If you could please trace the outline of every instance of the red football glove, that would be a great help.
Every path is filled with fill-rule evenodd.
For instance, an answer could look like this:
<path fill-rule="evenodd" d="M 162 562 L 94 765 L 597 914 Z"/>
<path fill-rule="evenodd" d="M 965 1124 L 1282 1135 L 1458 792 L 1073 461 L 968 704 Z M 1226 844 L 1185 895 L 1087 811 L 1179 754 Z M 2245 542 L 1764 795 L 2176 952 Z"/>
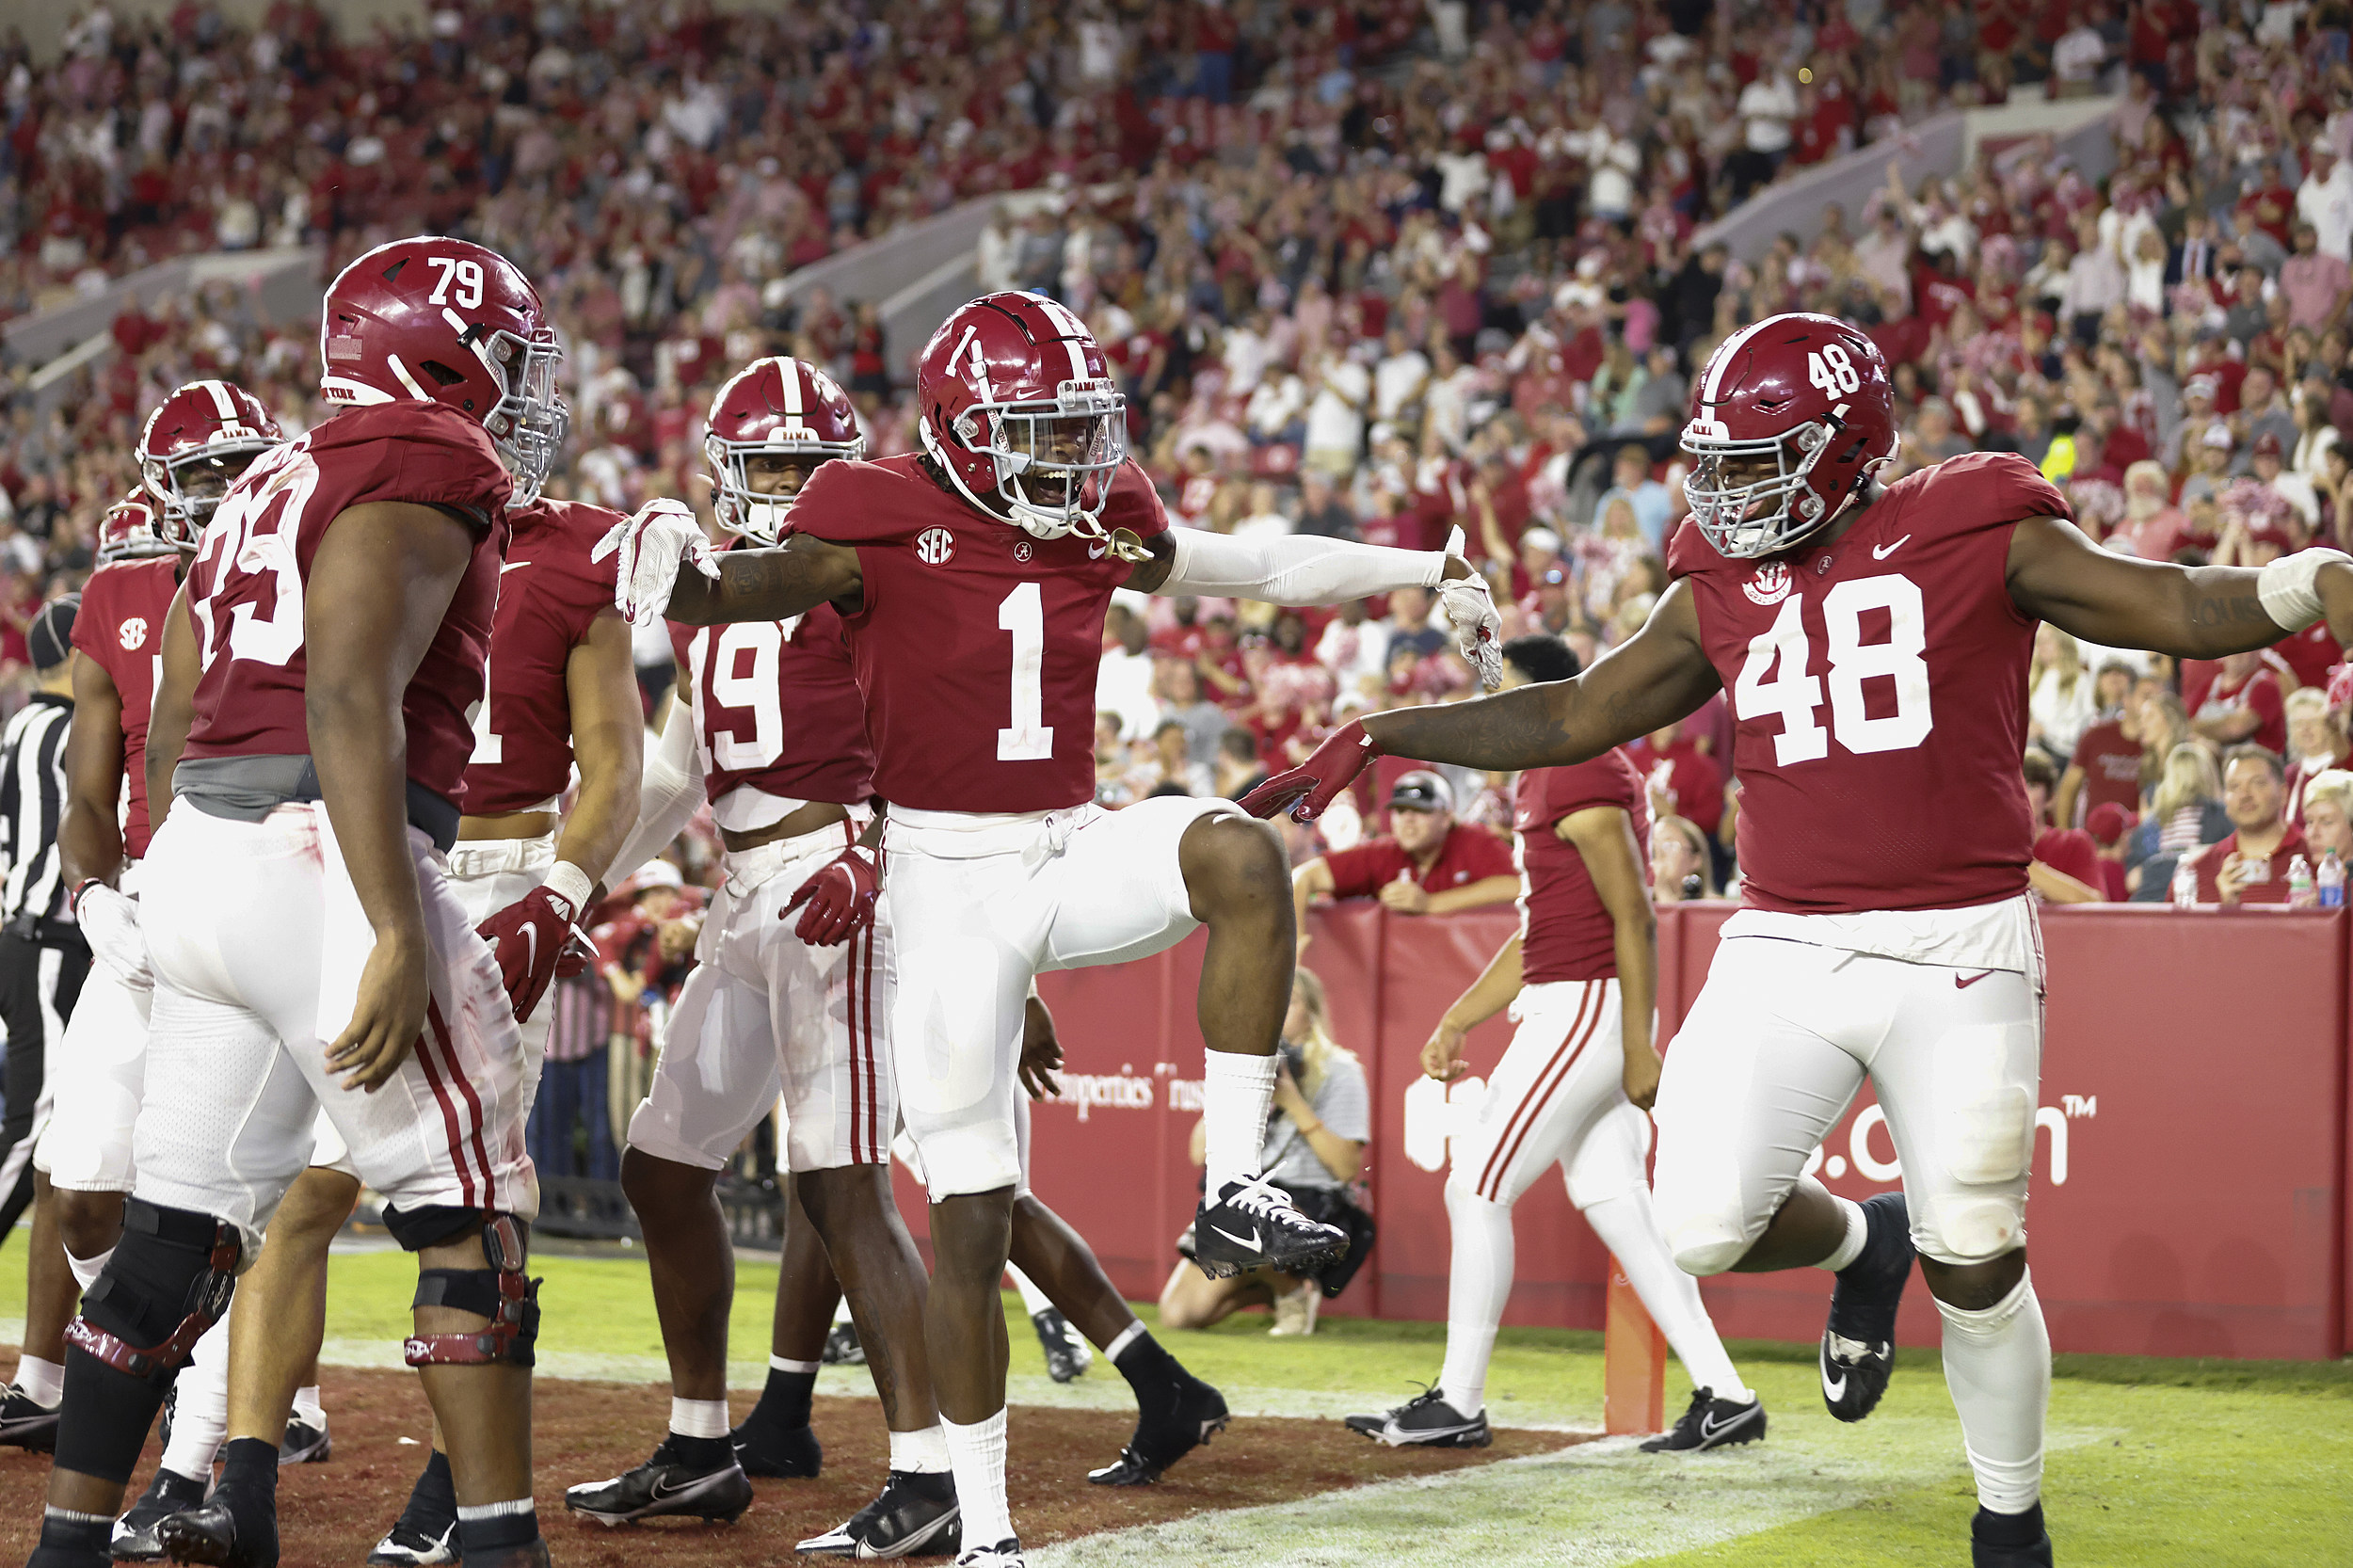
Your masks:
<path fill-rule="evenodd" d="M 476 930 L 492 944 L 517 1020 L 528 1019 L 555 978 L 567 950 L 573 940 L 576 911 L 568 898 L 542 886 L 490 916 Z"/>
<path fill-rule="evenodd" d="M 1317 819 L 1370 762 L 1385 752 L 1359 722 L 1352 721 L 1324 741 L 1300 766 L 1273 776 L 1244 795 L 1238 805 L 1253 816 L 1270 819 L 1288 810 L 1293 820 L 1304 824 Z"/>
<path fill-rule="evenodd" d="M 872 924 L 881 884 L 880 865 L 872 851 L 854 844 L 803 883 L 779 915 L 779 920 L 807 905 L 793 930 L 806 944 L 837 946 Z"/>

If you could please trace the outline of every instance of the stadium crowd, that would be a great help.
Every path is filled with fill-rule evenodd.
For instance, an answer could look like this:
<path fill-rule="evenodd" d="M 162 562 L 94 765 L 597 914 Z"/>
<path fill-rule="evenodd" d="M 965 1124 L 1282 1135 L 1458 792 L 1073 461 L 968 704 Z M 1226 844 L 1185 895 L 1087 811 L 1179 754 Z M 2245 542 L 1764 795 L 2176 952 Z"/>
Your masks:
<path fill-rule="evenodd" d="M 981 241 L 980 284 L 1049 292 L 1091 323 L 1128 391 L 1130 444 L 1181 522 L 1238 534 L 1307 532 L 1434 549 L 1459 528 L 1517 632 L 1554 631 L 1588 662 L 1638 629 L 1665 583 L 1664 542 L 1685 510 L 1675 445 L 1691 372 L 1731 329 L 1778 310 L 1818 309 L 1864 324 L 1893 366 L 1904 441 L 1887 478 L 1977 448 L 2022 452 L 2066 489 L 2084 529 L 2121 553 L 2243 564 L 2347 535 L 2353 504 L 2353 78 L 2346 6 L 1853 1 L 1793 8 L 1676 0 L 1307 7 L 1168 2 L 939 10 L 907 0 L 795 18 L 502 1 L 437 6 L 422 37 L 338 38 L 309 3 L 281 3 L 250 33 L 191 2 L 153 24 L 85 8 L 55 62 L 0 43 L 0 317 L 40 308 L 178 252 L 311 242 L 339 262 L 397 233 L 449 229 L 501 248 L 538 280 L 567 334 L 573 444 L 550 490 L 626 510 L 657 494 L 706 502 L 699 412 L 727 371 L 763 352 L 824 362 L 854 392 L 877 455 L 912 445 L 903 366 L 887 363 L 875 303 L 777 287 L 789 270 L 976 195 L 1044 187 L 1053 200 L 1000 208 Z M 2345 680 L 2324 628 L 2265 653 L 2201 668 L 2045 632 L 2033 671 L 2030 781 L 2048 790 L 2045 896 L 2165 899 L 2186 872 L 2208 899 L 2288 897 L 2293 860 L 2353 856 Z M 1113 807 L 1160 792 L 1237 794 L 1355 712 L 1469 697 L 1475 685 L 1420 594 L 1324 613 L 1139 596 L 1112 615 L 1098 703 L 1098 799 Z M 259 321 L 234 290 L 219 288 L 115 321 L 116 351 L 55 401 L 16 394 L 0 439 L 0 664 L 21 670 L 26 616 L 88 571 L 96 518 L 129 482 L 137 421 L 168 389 L 198 374 L 237 378 L 296 431 L 314 422 L 312 325 Z M 1948 105 L 2115 92 L 2116 169 L 2097 182 L 2033 141 L 1839 211 L 1749 262 L 1694 236 L 1737 200 Z M 1722 698 L 1636 749 L 1652 784 L 1660 900 L 1731 892 L 1738 801 Z M 586 980 L 576 1063 L 611 1040 L 616 1095 L 652 1029 L 713 842 L 706 829 L 682 848 L 685 889 L 632 882 L 602 980 Z M 1300 863 L 1374 833 L 1402 762 L 1294 843 Z M 1459 819 L 1508 832 L 1508 778 L 1450 776 Z M 659 628 L 640 649 L 650 713 L 669 677 Z"/>

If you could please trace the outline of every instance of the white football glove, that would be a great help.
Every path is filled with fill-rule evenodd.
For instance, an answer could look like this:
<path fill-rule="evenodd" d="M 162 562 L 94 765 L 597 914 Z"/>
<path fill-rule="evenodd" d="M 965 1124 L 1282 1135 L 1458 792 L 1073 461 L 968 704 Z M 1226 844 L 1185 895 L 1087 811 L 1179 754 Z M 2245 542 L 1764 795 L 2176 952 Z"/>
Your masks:
<path fill-rule="evenodd" d="M 95 880 L 84 884 L 72 900 L 76 920 L 94 958 L 125 984 L 138 990 L 151 989 L 153 983 L 136 902 L 118 890 Z"/>
<path fill-rule="evenodd" d="M 672 595 L 681 565 L 690 561 L 705 577 L 715 580 L 720 574 L 716 557 L 692 509 L 677 500 L 663 498 L 651 501 L 606 533 L 592 552 L 592 563 L 616 554 L 616 605 L 632 626 L 661 620 Z"/>
<path fill-rule="evenodd" d="M 1486 580 L 1474 568 L 1466 578 L 1438 583 L 1437 589 L 1441 606 L 1456 638 L 1458 650 L 1476 671 L 1482 688 L 1490 692 L 1499 689 L 1502 671 L 1500 648 L 1502 624 Z M 1465 533 L 1458 525 L 1448 539 L 1447 554 L 1466 558 Z"/>

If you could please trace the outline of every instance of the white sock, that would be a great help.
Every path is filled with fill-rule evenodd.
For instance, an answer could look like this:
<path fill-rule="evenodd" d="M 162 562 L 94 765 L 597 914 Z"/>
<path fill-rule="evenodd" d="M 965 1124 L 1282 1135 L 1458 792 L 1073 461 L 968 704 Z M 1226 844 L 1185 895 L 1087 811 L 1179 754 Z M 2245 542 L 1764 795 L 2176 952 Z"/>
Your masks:
<path fill-rule="evenodd" d="M 1004 1272 L 1011 1279 L 1023 1301 L 1025 1313 L 1033 1318 L 1045 1311 L 1051 1309 L 1053 1304 L 1043 1290 L 1018 1268 L 1009 1264 Z"/>
<path fill-rule="evenodd" d="M 1205 1157 L 1208 1200 L 1215 1204 L 1225 1184 L 1251 1179 L 1259 1174 L 1266 1127 L 1277 1068 L 1276 1058 L 1211 1050 L 1207 1052 L 1204 1087 Z"/>
<path fill-rule="evenodd" d="M 460 1523 L 482 1522 L 496 1518 L 515 1516 L 536 1512 L 535 1498 L 525 1497 L 484 1505 L 458 1505 L 456 1511 Z"/>
<path fill-rule="evenodd" d="M 951 1461 L 947 1438 L 940 1425 L 913 1432 L 890 1432 L 889 1436 L 889 1468 L 892 1472 L 920 1474 L 941 1474 L 951 1470 Z"/>
<path fill-rule="evenodd" d="M 20 1358 L 13 1381 L 18 1390 L 40 1406 L 54 1408 L 61 1403 L 63 1389 L 63 1364 L 24 1353 Z"/>
<path fill-rule="evenodd" d="M 77 1258 L 69 1252 L 67 1256 L 69 1266 L 81 1291 L 85 1293 L 94 1285 L 113 1255 L 112 1247 L 87 1259 Z"/>
<path fill-rule="evenodd" d="M 1514 1276 L 1515 1246 L 1511 1207 L 1483 1198 L 1466 1182 L 1449 1178 L 1443 1191 L 1450 1226 L 1450 1264 L 1446 1352 L 1438 1384 L 1445 1400 L 1464 1416 L 1475 1416 L 1483 1407 L 1483 1391 L 1495 1339 Z"/>
<path fill-rule="evenodd" d="M 180 1373 L 171 1438 L 162 1456 L 162 1467 L 190 1479 L 210 1479 L 220 1448 L 225 1441 L 228 1417 L 227 1375 L 230 1341 L 230 1323 L 236 1310 L 233 1302 L 229 1312 L 198 1340 L 192 1351 L 190 1364 Z"/>
<path fill-rule="evenodd" d="M 2051 1375 L 2051 1350 L 2045 1321 L 2028 1274 L 1994 1306 L 1973 1312 L 1936 1301 L 1944 1324 L 1944 1363 L 1948 1387 L 1960 1417 L 1981 1506 L 1999 1513 L 2022 1513 L 2039 1502 Z"/>
<path fill-rule="evenodd" d="M 853 1317 L 845 1295 L 837 1303 L 832 1319 L 834 1324 L 853 1323 Z"/>
<path fill-rule="evenodd" d="M 1015 1536 L 1006 1491 L 1006 1412 L 1002 1409 L 981 1422 L 966 1425 L 942 1418 L 941 1426 L 952 1464 L 961 1512 L 961 1534 L 967 1549 L 991 1545 Z"/>
<path fill-rule="evenodd" d="M 295 1414 L 303 1417 L 311 1425 L 323 1425 L 326 1419 L 322 1402 L 320 1387 L 314 1384 L 300 1388 L 295 1393 L 292 1408 Z"/>
<path fill-rule="evenodd" d="M 1705 1308 L 1695 1278 L 1676 1265 L 1655 1219 L 1648 1188 L 1639 1183 L 1622 1195 L 1591 1205 L 1583 1210 L 1585 1218 L 1610 1251 L 1649 1314 L 1681 1361 L 1694 1387 L 1709 1387 L 1717 1398 L 1745 1404 L 1755 1397 L 1736 1370 Z"/>
<path fill-rule="evenodd" d="M 1859 1204 L 1835 1194 L 1829 1194 L 1839 1208 L 1846 1224 L 1845 1237 L 1836 1248 L 1816 1266 L 1821 1269 L 1835 1272 L 1852 1264 L 1860 1255 L 1867 1240 L 1867 1222 Z"/>
<path fill-rule="evenodd" d="M 772 1354 L 769 1359 L 770 1369 L 799 1375 L 814 1374 L 821 1370 L 822 1362 L 794 1360 Z"/>
<path fill-rule="evenodd" d="M 674 1396 L 671 1401 L 669 1430 L 678 1435 L 698 1438 L 727 1438 L 732 1425 L 726 1399 L 704 1400 L 681 1399 Z"/>
<path fill-rule="evenodd" d="M 1139 1320 L 1132 1322 L 1101 1350 L 1105 1359 L 1115 1365 L 1120 1357 L 1137 1338 L 1142 1337 L 1147 1331 Z"/>

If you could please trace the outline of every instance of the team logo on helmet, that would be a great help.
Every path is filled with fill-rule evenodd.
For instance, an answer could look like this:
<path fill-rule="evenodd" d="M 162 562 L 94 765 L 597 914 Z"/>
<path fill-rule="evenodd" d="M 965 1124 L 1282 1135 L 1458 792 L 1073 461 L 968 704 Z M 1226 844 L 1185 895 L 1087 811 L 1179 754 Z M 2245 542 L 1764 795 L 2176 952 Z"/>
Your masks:
<path fill-rule="evenodd" d="M 918 558 L 926 564 L 936 566 L 947 564 L 952 557 L 955 546 L 952 535 L 945 528 L 934 527 L 924 531 L 915 539 L 915 549 Z"/>
<path fill-rule="evenodd" d="M 1787 566 L 1780 562 L 1770 562 L 1759 567 L 1748 581 L 1742 584 L 1744 594 L 1753 601 L 1761 606 L 1769 606 L 1780 602 L 1787 597 L 1793 584 Z"/>
<path fill-rule="evenodd" d="M 148 638 L 149 623 L 145 617 L 133 616 L 121 621 L 119 630 L 119 644 L 124 651 L 134 651 L 142 647 Z"/>

